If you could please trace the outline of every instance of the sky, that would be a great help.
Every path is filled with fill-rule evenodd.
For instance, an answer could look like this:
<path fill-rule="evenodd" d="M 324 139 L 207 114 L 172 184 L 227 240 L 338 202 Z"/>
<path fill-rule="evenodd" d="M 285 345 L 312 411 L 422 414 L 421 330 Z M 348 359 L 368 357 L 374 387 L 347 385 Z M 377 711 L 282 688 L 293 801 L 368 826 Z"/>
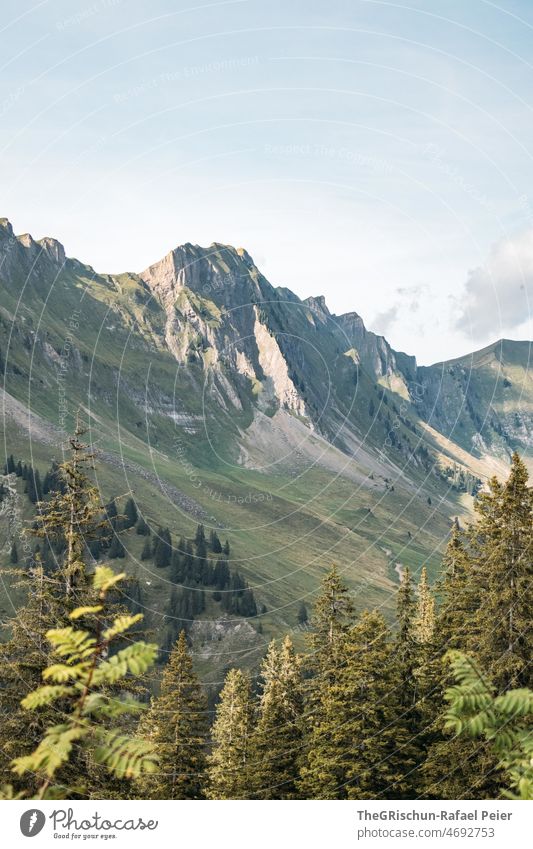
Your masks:
<path fill-rule="evenodd" d="M 215 241 L 245 247 L 272 284 L 290 288 L 301 297 L 324 294 L 331 312 L 357 311 L 370 329 L 384 334 L 395 348 L 416 355 L 422 365 L 458 356 L 501 338 L 532 339 L 533 267 L 533 5 L 530 0 L 461 0 L 409 0 L 405 3 L 376 0 L 180 0 L 171 3 L 160 0 L 3 0 L 0 28 L 0 214 L 9 218 L 17 233 L 57 237 L 71 255 L 104 272 L 140 271 L 185 241 L 207 245 Z"/>

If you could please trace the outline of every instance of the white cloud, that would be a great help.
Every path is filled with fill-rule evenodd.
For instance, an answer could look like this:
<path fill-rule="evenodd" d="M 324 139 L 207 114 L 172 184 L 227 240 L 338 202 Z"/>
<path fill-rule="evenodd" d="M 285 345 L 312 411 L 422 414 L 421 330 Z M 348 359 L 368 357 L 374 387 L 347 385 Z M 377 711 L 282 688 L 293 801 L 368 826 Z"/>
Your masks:
<path fill-rule="evenodd" d="M 458 303 L 459 313 L 456 323 L 457 329 L 476 339 L 490 336 L 495 338 L 524 324 L 531 319 L 531 311 L 533 307 L 533 228 L 496 243 L 493 247 L 486 263 L 470 271 L 465 286 L 465 295 Z"/>

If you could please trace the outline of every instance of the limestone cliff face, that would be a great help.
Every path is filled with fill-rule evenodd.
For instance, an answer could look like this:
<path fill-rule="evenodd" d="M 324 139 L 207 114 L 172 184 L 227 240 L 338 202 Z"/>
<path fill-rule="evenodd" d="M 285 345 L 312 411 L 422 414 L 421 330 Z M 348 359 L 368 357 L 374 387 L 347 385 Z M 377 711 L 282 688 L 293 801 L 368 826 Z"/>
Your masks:
<path fill-rule="evenodd" d="M 403 354 L 399 354 L 393 350 L 385 338 L 367 330 L 361 317 L 356 312 L 350 312 L 337 317 L 340 333 L 346 339 L 347 349 L 354 349 L 362 366 L 381 383 L 404 397 L 409 397 L 406 378 L 406 373 L 416 373 L 416 358 Z"/>
<path fill-rule="evenodd" d="M 225 394 L 231 396 L 235 405 L 239 404 L 237 393 L 231 391 L 231 378 L 227 373 L 236 372 L 253 383 L 260 406 L 267 407 L 274 403 L 302 416 L 306 415 L 305 404 L 289 374 L 289 366 L 272 330 L 268 325 L 269 305 L 281 303 L 279 294 L 260 273 L 247 251 L 215 243 L 209 249 L 187 244 L 175 249 L 162 260 L 141 273 L 140 278 L 146 283 L 163 306 L 167 316 L 165 336 L 168 347 L 179 362 L 198 362 L 213 373 L 214 386 L 223 383 Z"/>
<path fill-rule="evenodd" d="M 254 331 L 255 343 L 257 347 L 259 362 L 266 378 L 266 384 L 267 393 L 272 386 L 272 394 L 280 401 L 281 406 L 302 416 L 306 416 L 305 404 L 289 375 L 287 363 L 274 336 L 270 334 L 268 328 L 260 321 L 258 309 L 254 307 L 255 316 Z"/>

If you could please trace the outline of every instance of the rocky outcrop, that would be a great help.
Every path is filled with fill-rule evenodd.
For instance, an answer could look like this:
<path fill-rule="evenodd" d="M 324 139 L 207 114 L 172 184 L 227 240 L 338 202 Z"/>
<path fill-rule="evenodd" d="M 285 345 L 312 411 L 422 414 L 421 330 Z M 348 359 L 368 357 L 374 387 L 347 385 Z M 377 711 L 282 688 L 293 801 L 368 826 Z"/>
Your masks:
<path fill-rule="evenodd" d="M 16 235 L 11 224 L 7 218 L 0 218 L 0 278 L 7 283 L 16 283 L 17 286 L 41 283 L 52 274 L 56 275 L 60 272 L 67 261 L 63 245 L 55 239 L 47 237 L 37 241 L 28 233 Z"/>

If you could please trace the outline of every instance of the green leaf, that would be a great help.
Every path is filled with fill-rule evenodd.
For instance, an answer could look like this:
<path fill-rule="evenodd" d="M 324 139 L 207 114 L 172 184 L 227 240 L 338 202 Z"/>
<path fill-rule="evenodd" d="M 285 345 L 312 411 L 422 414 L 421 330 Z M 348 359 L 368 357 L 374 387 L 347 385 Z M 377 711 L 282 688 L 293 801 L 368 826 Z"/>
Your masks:
<path fill-rule="evenodd" d="M 141 675 L 151 666 L 157 657 L 158 649 L 157 645 L 139 642 L 132 644 L 98 666 L 93 675 L 93 684 L 96 685 L 104 682 L 112 684 L 123 678 L 129 673 L 136 675 Z"/>
<path fill-rule="evenodd" d="M 29 771 L 33 773 L 43 772 L 48 778 L 52 778 L 59 767 L 68 760 L 74 743 L 82 738 L 89 732 L 89 728 L 79 726 L 73 727 L 62 725 L 48 729 L 44 738 L 32 754 L 14 759 L 12 763 L 13 771 L 20 776 Z"/>
<path fill-rule="evenodd" d="M 143 614 L 138 614 L 132 615 L 124 615 L 115 618 L 113 624 L 103 632 L 103 638 L 107 641 L 111 640 L 114 637 L 126 631 L 135 624 L 143 619 Z"/>
<path fill-rule="evenodd" d="M 103 609 L 102 605 L 95 605 L 93 606 L 85 606 L 79 607 L 74 610 L 69 614 L 69 618 L 73 620 L 80 618 L 82 616 L 93 613 L 98 613 Z"/>
<path fill-rule="evenodd" d="M 45 685 L 29 693 L 21 702 L 24 709 L 31 710 L 50 704 L 58 699 L 72 694 L 76 691 L 71 687 L 56 685 Z"/>
<path fill-rule="evenodd" d="M 51 665 L 44 670 L 42 674 L 44 680 L 52 680 L 58 683 L 63 683 L 67 681 L 81 678 L 86 674 L 90 664 L 86 662 L 71 666 L 59 663 Z"/>
<path fill-rule="evenodd" d="M 96 590 L 102 593 L 104 593 L 117 583 L 126 577 L 126 573 L 115 574 L 111 568 L 107 566 L 96 566 L 93 581 L 93 585 Z"/>
<path fill-rule="evenodd" d="M 88 632 L 77 630 L 69 626 L 61 629 L 51 629 L 45 635 L 58 655 L 68 658 L 71 662 L 83 660 L 93 655 L 96 645 L 96 641 Z"/>
<path fill-rule="evenodd" d="M 106 765 L 109 771 L 118 778 L 137 778 L 144 772 L 154 772 L 157 768 L 157 756 L 153 745 L 142 739 L 131 738 L 119 732 L 105 732 L 102 736 L 102 743 L 96 750 L 94 754 L 96 762 Z"/>

